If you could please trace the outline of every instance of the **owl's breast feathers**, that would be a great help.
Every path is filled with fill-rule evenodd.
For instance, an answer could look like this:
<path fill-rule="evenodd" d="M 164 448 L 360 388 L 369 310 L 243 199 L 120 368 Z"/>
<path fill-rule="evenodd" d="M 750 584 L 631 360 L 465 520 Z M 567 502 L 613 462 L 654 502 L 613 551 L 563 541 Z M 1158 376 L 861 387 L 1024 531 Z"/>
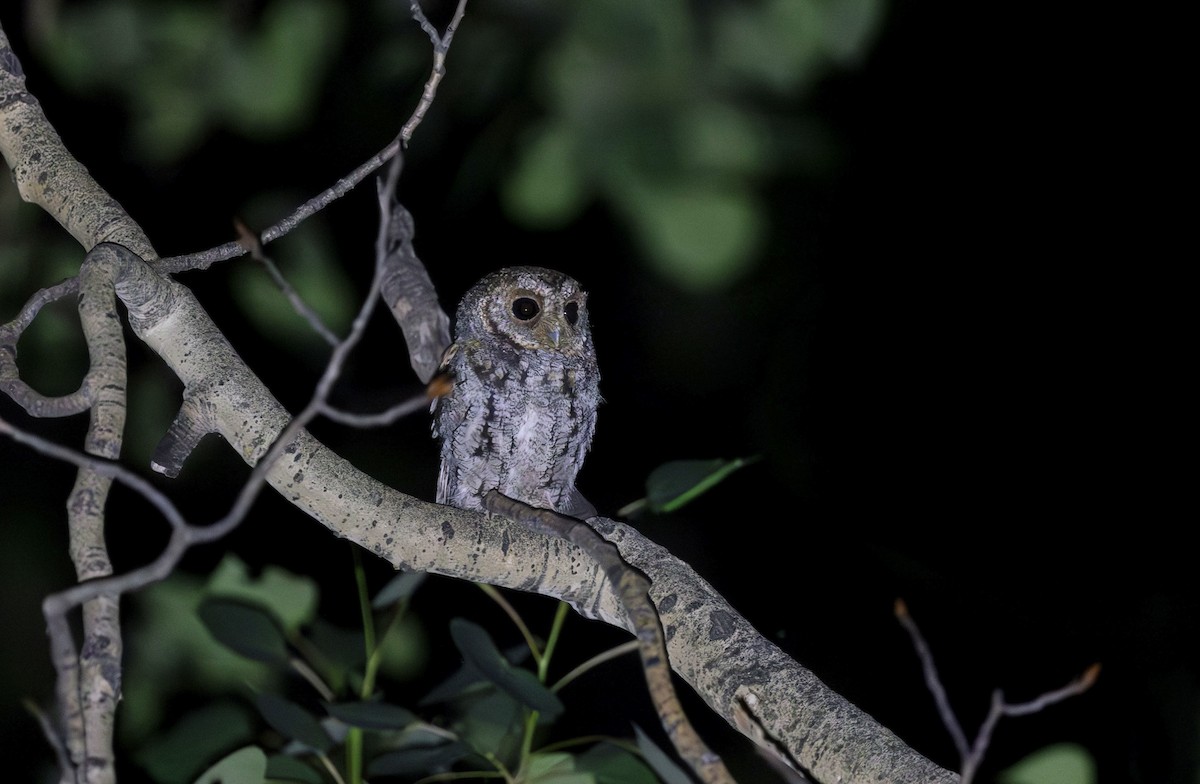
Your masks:
<path fill-rule="evenodd" d="M 573 485 L 594 433 L 599 377 L 596 363 L 548 350 L 514 350 L 467 339 L 458 343 L 456 351 L 448 352 L 448 369 L 454 377 L 454 389 L 437 404 L 434 432 L 443 440 L 438 502 L 480 509 L 482 496 L 492 489 L 536 507 L 547 507 L 579 517 L 596 513 Z"/>

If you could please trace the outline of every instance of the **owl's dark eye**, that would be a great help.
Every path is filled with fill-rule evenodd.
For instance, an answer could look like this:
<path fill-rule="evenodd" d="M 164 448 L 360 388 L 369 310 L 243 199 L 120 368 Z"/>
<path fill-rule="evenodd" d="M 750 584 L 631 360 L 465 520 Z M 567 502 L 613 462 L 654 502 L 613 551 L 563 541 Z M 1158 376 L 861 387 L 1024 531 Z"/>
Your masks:
<path fill-rule="evenodd" d="M 569 301 L 564 308 L 564 315 L 568 324 L 573 325 L 577 324 L 579 313 L 579 304 L 575 301 Z"/>
<path fill-rule="evenodd" d="M 538 315 L 540 307 L 536 300 L 528 297 L 521 297 L 514 300 L 512 307 L 513 314 L 519 319 L 523 321 L 528 321 Z"/>

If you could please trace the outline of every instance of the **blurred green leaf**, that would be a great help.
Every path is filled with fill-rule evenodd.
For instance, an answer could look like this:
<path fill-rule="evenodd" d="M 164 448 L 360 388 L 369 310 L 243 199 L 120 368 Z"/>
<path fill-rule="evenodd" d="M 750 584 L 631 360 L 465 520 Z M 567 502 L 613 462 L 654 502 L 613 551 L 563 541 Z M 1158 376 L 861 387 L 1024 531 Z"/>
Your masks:
<path fill-rule="evenodd" d="M 577 771 L 574 756 L 564 752 L 551 752 L 530 754 L 528 772 L 528 779 L 531 784 L 543 783 L 548 784 L 596 784 L 595 778 L 591 773 Z"/>
<path fill-rule="evenodd" d="M 869 48 L 881 31 L 887 9 L 886 0 L 841 0 L 835 3 L 822 3 L 822 10 L 824 14 L 823 43 L 825 49 L 834 61 L 843 64 L 854 64 L 862 60 Z"/>
<path fill-rule="evenodd" d="M 449 701 L 471 690 L 478 690 L 479 686 L 484 683 L 480 675 L 471 666 L 464 666 L 433 687 L 418 703 L 423 706 L 433 705 Z"/>
<path fill-rule="evenodd" d="M 527 711 L 522 703 L 506 692 L 487 684 L 484 688 L 469 691 L 459 696 L 450 707 L 457 714 L 452 726 L 458 737 L 479 753 L 491 753 L 502 759 L 517 755 L 519 751 Z"/>
<path fill-rule="evenodd" d="M 332 739 L 314 716 L 297 704 L 274 694 L 263 693 L 255 695 L 254 702 L 266 722 L 274 729 L 287 738 L 297 741 L 307 747 L 319 751 L 326 751 L 332 744 Z"/>
<path fill-rule="evenodd" d="M 133 755 L 135 760 L 157 784 L 189 784 L 216 758 L 230 749 L 244 744 L 252 738 L 255 730 L 254 723 L 244 708 L 231 702 L 220 701 L 211 703 L 184 715 L 172 726 L 141 746 Z"/>
<path fill-rule="evenodd" d="M 998 775 L 996 780 L 1002 784 L 1094 784 L 1098 781 L 1095 763 L 1088 751 L 1081 746 L 1070 743 L 1062 743 L 1045 747 L 1030 755 Z"/>
<path fill-rule="evenodd" d="M 125 0 L 111 0 L 107 3 L 67 5 L 58 14 L 52 35 L 40 41 L 40 55 L 73 90 L 110 94 L 128 106 L 132 121 L 133 152 L 144 160 L 159 164 L 178 160 L 200 144 L 212 129 L 225 126 L 252 137 L 278 136 L 293 129 L 312 114 L 344 32 L 344 9 L 332 0 L 271 0 L 257 17 L 233 18 L 225 4 L 178 2 L 136 3 Z"/>
<path fill-rule="evenodd" d="M 714 29 L 714 59 L 720 69 L 734 78 L 769 87 L 781 92 L 793 92 L 810 85 L 822 71 L 822 20 L 819 0 L 767 0 L 761 3 L 724 6 L 720 9 Z"/>
<path fill-rule="evenodd" d="M 557 122 L 540 126 L 521 150 L 514 171 L 502 185 L 502 195 L 506 209 L 515 217 L 530 227 L 543 229 L 560 228 L 578 217 L 586 205 L 589 194 L 577 156 L 581 153 L 575 148 L 578 138 L 571 128 Z"/>
<path fill-rule="evenodd" d="M 629 187 L 622 189 L 621 204 L 649 258 L 661 274 L 683 288 L 706 290 L 725 286 L 749 267 L 763 239 L 765 229 L 764 220 L 755 196 L 747 189 L 732 181 L 722 185 L 707 180 L 693 181 L 681 180 L 664 184 L 634 183 L 628 179 Z"/>
<path fill-rule="evenodd" d="M 668 512 L 677 510 L 721 482 L 735 471 L 758 460 L 752 457 L 729 460 L 716 459 L 710 460 L 682 460 L 665 463 L 653 470 L 646 480 L 647 500 L 653 511 Z"/>
<path fill-rule="evenodd" d="M 564 709 L 562 702 L 529 671 L 514 667 L 505 659 L 483 628 L 462 618 L 453 618 L 450 624 L 451 638 L 469 664 L 473 667 L 486 679 L 522 703 L 539 712 L 546 721 L 552 721 L 560 715 Z"/>
<path fill-rule="evenodd" d="M 328 0 L 274 0 L 263 14 L 259 34 L 227 53 L 224 77 L 217 82 L 222 88 L 223 110 L 229 123 L 250 136 L 273 136 L 293 128 L 313 110 L 320 91 L 322 74 L 329 66 L 339 46 L 344 26 L 344 10 Z"/>
<path fill-rule="evenodd" d="M 575 5 L 561 36 L 544 58 L 540 70 L 552 109 L 582 131 L 589 131 L 589 139 L 596 140 L 638 118 L 645 110 L 676 101 L 695 81 L 696 50 L 692 39 L 695 15 L 682 0 L 662 0 L 652 3 L 631 3 L 624 0 L 593 0 Z"/>
<path fill-rule="evenodd" d="M 421 774 L 430 774 L 443 770 L 471 753 L 470 748 L 464 744 L 456 741 L 444 742 L 435 745 L 410 747 L 387 752 L 375 757 L 368 763 L 367 771 L 370 776 L 395 776 Z"/>
<path fill-rule="evenodd" d="M 167 718 L 167 702 L 184 688 L 192 694 L 219 693 L 235 688 L 270 689 L 281 677 L 283 670 L 240 656 L 214 639 L 197 614 L 197 610 L 207 591 L 197 578 L 178 572 L 167 579 L 131 596 L 132 619 L 126 630 L 127 671 L 138 675 L 127 678 L 123 686 L 121 733 L 127 741 L 137 743 Z"/>
<path fill-rule="evenodd" d="M 381 659 L 380 671 L 396 679 L 406 679 L 418 676 L 425 668 L 431 653 L 428 640 L 419 618 L 411 614 L 404 617 L 389 627 L 386 633 L 378 642 Z"/>
<path fill-rule="evenodd" d="M 680 159 L 686 166 L 721 174 L 759 175 L 769 167 L 773 153 L 770 133 L 760 118 L 746 110 L 719 101 L 696 101 L 677 122 L 679 133 Z"/>
<path fill-rule="evenodd" d="M 418 720 L 417 716 L 407 709 L 400 706 L 380 702 L 361 701 L 355 702 L 326 704 L 326 709 L 330 715 L 350 725 L 367 729 L 401 729 Z"/>
<path fill-rule="evenodd" d="M 337 626 L 321 618 L 316 618 L 307 631 L 306 638 L 310 644 L 303 648 L 306 659 L 319 668 L 329 687 L 339 693 L 347 684 L 358 676 L 366 657 L 361 629 L 349 629 Z"/>
<path fill-rule="evenodd" d="M 240 598 L 269 610 L 287 632 L 293 633 L 313 621 L 316 617 L 320 589 L 312 578 L 295 574 L 275 565 L 264 566 L 258 579 L 251 577 L 245 563 L 235 555 L 227 554 L 208 578 L 207 589 L 209 595 L 227 598 Z"/>
<path fill-rule="evenodd" d="M 247 746 L 228 755 L 197 778 L 195 784 L 260 784 L 264 782 L 267 765 L 266 756 L 260 748 L 253 746 Z"/>
<path fill-rule="evenodd" d="M 642 759 L 620 747 L 609 743 L 599 743 L 576 757 L 576 767 L 580 770 L 592 773 L 597 784 L 657 784 L 658 779 Z"/>
<path fill-rule="evenodd" d="M 409 600 L 415 592 L 424 582 L 428 576 L 427 572 L 413 571 L 404 571 L 392 578 L 376 595 L 372 601 L 372 607 L 377 610 L 389 607 L 396 603 Z"/>
<path fill-rule="evenodd" d="M 754 3 L 721 3 L 700 17 L 684 2 L 631 3 L 620 0 L 596 0 L 571 7 L 559 36 L 543 57 L 539 69 L 548 113 L 527 139 L 501 191 L 511 216 L 534 228 L 557 228 L 580 214 L 592 198 L 604 199 L 639 244 L 646 259 L 668 280 L 684 289 L 709 290 L 727 285 L 753 263 L 768 230 L 760 180 L 779 170 L 780 159 L 810 159 L 807 163 L 825 165 L 829 155 L 821 129 L 803 121 L 803 109 L 780 113 L 767 101 L 729 100 L 730 95 L 780 94 L 789 100 L 806 91 L 834 67 L 857 63 L 877 35 L 885 9 L 884 0 L 764 0 Z"/>
<path fill-rule="evenodd" d="M 268 758 L 266 771 L 267 779 L 272 782 L 278 781 L 297 782 L 301 784 L 325 784 L 324 778 L 311 765 L 297 758 L 281 754 L 276 754 Z"/>
<path fill-rule="evenodd" d="M 199 616 L 213 637 L 227 647 L 243 656 L 258 661 L 270 663 L 285 663 L 288 659 L 288 650 L 285 636 L 276 618 L 266 609 L 239 600 L 210 597 L 203 601 L 198 611 Z"/>
<path fill-rule="evenodd" d="M 664 784 L 692 784 L 691 777 L 679 767 L 668 754 L 658 747 L 640 727 L 634 725 L 637 746 L 646 762 L 654 771 Z"/>

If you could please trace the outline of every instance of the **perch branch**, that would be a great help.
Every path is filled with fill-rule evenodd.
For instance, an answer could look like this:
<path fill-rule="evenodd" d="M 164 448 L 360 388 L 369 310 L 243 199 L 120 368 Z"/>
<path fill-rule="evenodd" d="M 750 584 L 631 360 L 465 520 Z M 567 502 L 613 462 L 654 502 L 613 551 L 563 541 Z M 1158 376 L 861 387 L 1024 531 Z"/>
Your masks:
<path fill-rule="evenodd" d="M 617 593 L 626 612 L 629 626 L 634 630 L 650 695 L 663 727 L 676 750 L 705 784 L 734 784 L 734 780 L 719 756 L 710 750 L 696 731 L 680 703 L 671 679 L 670 661 L 657 611 L 649 597 L 649 581 L 623 561 L 616 547 L 602 538 L 584 522 L 544 509 L 536 509 L 492 490 L 483 498 L 484 506 L 490 513 L 504 516 L 547 535 L 560 537 L 578 546 L 594 560 L 604 572 L 613 591 Z"/>

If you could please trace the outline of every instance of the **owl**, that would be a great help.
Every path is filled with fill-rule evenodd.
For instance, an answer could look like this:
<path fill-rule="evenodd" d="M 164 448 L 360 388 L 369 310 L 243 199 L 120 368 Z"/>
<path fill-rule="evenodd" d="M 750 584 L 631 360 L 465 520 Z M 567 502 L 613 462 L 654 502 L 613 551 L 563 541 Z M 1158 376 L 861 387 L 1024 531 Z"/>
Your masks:
<path fill-rule="evenodd" d="M 585 293 L 576 281 L 562 273 L 537 267 L 509 267 L 486 276 L 465 295 L 457 310 L 455 339 L 444 355 L 441 367 L 454 381 L 451 391 L 434 402 L 434 435 L 441 440 L 441 464 L 437 490 L 437 502 L 470 509 L 482 509 L 482 496 L 493 489 L 524 503 L 583 519 L 596 515 L 595 509 L 575 488 L 575 480 L 594 433 L 599 396 L 599 373 L 589 326 Z"/>

